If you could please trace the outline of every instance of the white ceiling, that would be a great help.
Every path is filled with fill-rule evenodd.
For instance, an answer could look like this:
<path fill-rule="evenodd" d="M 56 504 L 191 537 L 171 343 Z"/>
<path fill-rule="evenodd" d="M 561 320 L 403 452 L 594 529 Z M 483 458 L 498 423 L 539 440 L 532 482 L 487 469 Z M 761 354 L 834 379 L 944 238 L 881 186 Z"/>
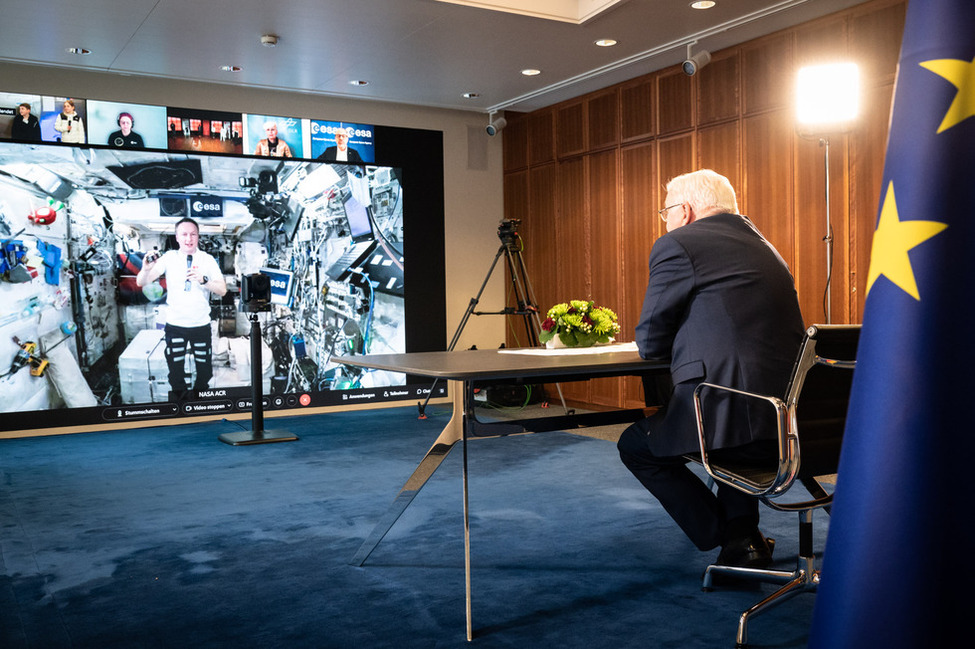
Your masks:
<path fill-rule="evenodd" d="M 672 65 L 685 59 L 688 44 L 714 51 L 860 3 L 865 0 L 717 0 L 717 6 L 708 10 L 691 10 L 689 0 L 569 0 L 582 6 L 605 5 L 605 10 L 581 24 L 434 0 L 7 0 L 0 0 L 0 60 L 236 85 L 269 90 L 287 90 L 426 106 L 489 112 L 502 109 L 533 110 Z M 528 11 L 565 0 L 511 0 Z M 262 34 L 277 34 L 279 43 L 272 48 L 261 45 Z M 599 48 L 593 42 L 604 37 L 619 41 L 615 47 Z M 92 53 L 80 56 L 66 52 L 69 47 L 87 48 Z M 519 72 L 526 68 L 540 69 L 540 74 L 529 78 Z M 223 65 L 240 66 L 240 72 L 221 71 Z M 350 86 L 351 80 L 369 81 L 365 86 Z M 473 92 L 479 96 L 468 100 L 462 95 Z"/>

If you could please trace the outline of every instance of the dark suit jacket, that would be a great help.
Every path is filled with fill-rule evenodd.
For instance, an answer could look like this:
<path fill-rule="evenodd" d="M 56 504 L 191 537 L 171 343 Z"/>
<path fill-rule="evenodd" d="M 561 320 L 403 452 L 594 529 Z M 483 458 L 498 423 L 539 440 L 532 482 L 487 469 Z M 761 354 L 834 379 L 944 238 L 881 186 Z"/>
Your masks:
<path fill-rule="evenodd" d="M 41 141 L 41 131 L 38 118 L 31 114 L 28 118 L 28 123 L 24 123 L 23 119 L 19 114 L 15 114 L 11 132 L 11 138 L 15 140 L 36 141 Z"/>
<path fill-rule="evenodd" d="M 318 160 L 329 161 L 336 161 L 337 149 L 336 145 L 325 149 L 325 151 L 319 156 Z M 347 162 L 352 163 L 359 163 L 363 162 L 360 155 L 355 149 L 348 147 L 347 150 Z"/>
<path fill-rule="evenodd" d="M 636 342 L 643 358 L 670 358 L 674 390 L 665 408 L 644 422 L 651 450 L 658 456 L 673 456 L 699 450 L 692 394 L 699 382 L 706 381 L 780 397 L 784 395 L 804 330 L 793 279 L 785 262 L 745 216 L 720 214 L 694 221 L 659 238 L 652 248 L 647 292 L 636 333 Z M 712 448 L 728 448 L 775 436 L 772 408 L 768 404 L 721 397 L 709 401 L 716 405 L 705 413 L 709 430 L 715 430 Z"/>

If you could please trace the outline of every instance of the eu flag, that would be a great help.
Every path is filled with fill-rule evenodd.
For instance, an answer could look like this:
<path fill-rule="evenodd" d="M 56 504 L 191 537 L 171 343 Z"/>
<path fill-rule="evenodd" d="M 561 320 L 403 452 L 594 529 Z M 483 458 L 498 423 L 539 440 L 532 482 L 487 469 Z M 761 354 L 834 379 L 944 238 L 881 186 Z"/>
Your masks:
<path fill-rule="evenodd" d="M 809 645 L 815 649 L 948 647 L 968 635 L 972 623 L 975 534 L 975 355 L 975 2 L 971 0 L 910 0 L 896 81 L 878 218 L 873 240 L 862 333 L 819 590 Z"/>

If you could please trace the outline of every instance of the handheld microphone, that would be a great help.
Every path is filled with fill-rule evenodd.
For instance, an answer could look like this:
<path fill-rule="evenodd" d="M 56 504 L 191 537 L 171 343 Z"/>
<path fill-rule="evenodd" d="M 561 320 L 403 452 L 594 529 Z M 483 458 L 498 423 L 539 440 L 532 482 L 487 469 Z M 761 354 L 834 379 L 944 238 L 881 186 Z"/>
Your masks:
<path fill-rule="evenodd" d="M 184 291 L 191 291 L 191 282 L 188 276 L 187 277 L 184 284 Z M 192 263 L 193 255 L 191 254 L 187 254 L 187 271 L 192 267 Z"/>

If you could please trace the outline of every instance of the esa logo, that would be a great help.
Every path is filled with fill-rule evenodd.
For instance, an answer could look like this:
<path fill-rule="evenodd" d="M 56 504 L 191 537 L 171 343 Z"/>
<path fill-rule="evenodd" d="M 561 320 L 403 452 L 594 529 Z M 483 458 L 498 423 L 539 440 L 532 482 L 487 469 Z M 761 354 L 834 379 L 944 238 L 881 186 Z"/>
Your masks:
<path fill-rule="evenodd" d="M 211 200 L 207 201 L 201 200 L 192 201 L 192 210 L 194 214 L 219 214 L 222 206 L 220 202 Z"/>
<path fill-rule="evenodd" d="M 373 136 L 371 129 L 358 127 L 355 127 L 351 125 L 343 127 L 337 126 L 333 124 L 323 124 L 318 122 L 312 121 L 311 126 L 312 135 L 318 135 L 323 134 L 327 136 L 334 136 L 335 132 L 340 128 L 344 129 L 351 138 L 358 138 L 371 139 Z"/>
<path fill-rule="evenodd" d="M 286 290 L 287 286 L 286 280 L 274 277 L 270 277 L 269 281 L 271 288 L 281 290 L 281 291 Z"/>

